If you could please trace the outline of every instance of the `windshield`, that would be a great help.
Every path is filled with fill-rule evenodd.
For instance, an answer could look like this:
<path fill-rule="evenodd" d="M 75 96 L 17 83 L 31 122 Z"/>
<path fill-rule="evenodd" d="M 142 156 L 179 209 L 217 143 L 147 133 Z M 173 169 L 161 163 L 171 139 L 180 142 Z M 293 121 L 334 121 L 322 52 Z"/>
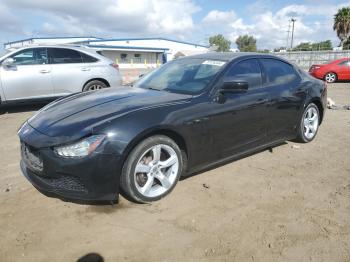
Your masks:
<path fill-rule="evenodd" d="M 202 91 L 215 76 L 221 68 L 226 62 L 217 60 L 213 60 L 193 58 L 185 58 L 183 59 L 175 60 L 166 64 L 155 70 L 136 82 L 135 86 L 142 88 L 149 89 L 163 90 L 176 93 L 194 94 Z"/>

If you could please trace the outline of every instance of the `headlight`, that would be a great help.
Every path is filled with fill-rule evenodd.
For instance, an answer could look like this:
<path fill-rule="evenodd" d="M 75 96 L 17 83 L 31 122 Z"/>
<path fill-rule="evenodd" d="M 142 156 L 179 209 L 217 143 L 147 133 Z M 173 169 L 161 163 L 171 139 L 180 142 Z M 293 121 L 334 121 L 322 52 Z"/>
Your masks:
<path fill-rule="evenodd" d="M 95 136 L 91 136 L 73 144 L 63 146 L 55 147 L 54 150 L 59 156 L 68 157 L 83 157 L 88 155 L 92 153 L 103 140 L 105 137 L 105 135 L 93 135 Z"/>

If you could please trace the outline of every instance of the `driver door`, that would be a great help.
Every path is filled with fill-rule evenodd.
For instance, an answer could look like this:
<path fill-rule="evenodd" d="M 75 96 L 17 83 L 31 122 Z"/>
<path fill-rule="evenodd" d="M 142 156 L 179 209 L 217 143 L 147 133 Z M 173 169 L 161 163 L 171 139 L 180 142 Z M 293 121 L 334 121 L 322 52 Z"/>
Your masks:
<path fill-rule="evenodd" d="M 1 65 L 0 70 L 0 76 L 6 100 L 17 100 L 39 98 L 43 98 L 53 96 L 53 87 L 51 77 L 51 67 L 48 63 L 47 50 L 46 48 L 31 48 L 22 50 L 9 57 L 14 60 L 13 63 L 5 65 Z"/>
<path fill-rule="evenodd" d="M 245 152 L 262 145 L 266 142 L 269 95 L 268 90 L 262 86 L 262 74 L 259 62 L 255 59 L 247 59 L 232 65 L 222 79 L 237 79 L 248 83 L 248 90 L 241 92 L 227 92 L 219 94 L 221 97 L 220 101 L 216 101 L 211 104 L 210 115 L 207 116 L 208 122 L 208 127 L 210 131 L 213 147 L 213 159 L 221 159 Z"/>

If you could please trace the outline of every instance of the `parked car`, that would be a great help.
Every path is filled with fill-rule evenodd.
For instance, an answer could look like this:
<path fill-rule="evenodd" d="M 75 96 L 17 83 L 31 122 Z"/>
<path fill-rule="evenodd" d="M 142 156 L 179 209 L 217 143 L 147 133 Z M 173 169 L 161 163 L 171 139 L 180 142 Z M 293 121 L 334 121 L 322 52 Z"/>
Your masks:
<path fill-rule="evenodd" d="M 236 53 L 209 53 L 180 59 L 169 62 L 140 79 L 133 87 L 113 89 L 87 93 L 76 94 L 51 103 L 23 124 L 18 133 L 20 138 L 22 157 L 20 165 L 23 173 L 35 187 L 49 195 L 65 199 L 96 200 L 117 200 L 119 190 L 130 200 L 143 203 L 158 200 L 172 191 L 180 177 L 188 175 L 218 164 L 276 145 L 286 140 L 295 139 L 306 143 L 314 140 L 325 113 L 327 91 L 324 82 L 316 79 L 286 61 L 271 55 Z"/>
<path fill-rule="evenodd" d="M 0 58 L 0 102 L 3 104 L 14 102 L 38 100 L 44 99 L 48 100 L 74 93 L 99 89 L 112 86 L 119 86 L 121 83 L 121 77 L 117 66 L 112 61 L 97 53 L 93 49 L 75 46 L 32 46 L 19 49 L 6 54 Z"/>
<path fill-rule="evenodd" d="M 341 59 L 335 60 L 327 64 L 319 65 L 312 65 L 309 70 L 309 73 L 313 76 L 319 79 L 322 79 L 329 83 L 333 83 L 337 81 L 338 80 L 350 80 L 350 58 L 345 58 Z"/>

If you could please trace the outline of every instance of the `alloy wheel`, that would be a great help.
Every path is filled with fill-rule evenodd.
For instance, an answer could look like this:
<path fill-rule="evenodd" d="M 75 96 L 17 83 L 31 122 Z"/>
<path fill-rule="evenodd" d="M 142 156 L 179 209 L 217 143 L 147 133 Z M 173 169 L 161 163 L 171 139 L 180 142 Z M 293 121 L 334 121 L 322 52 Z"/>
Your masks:
<path fill-rule="evenodd" d="M 95 85 L 91 85 L 87 90 L 87 91 L 91 91 L 103 89 L 103 86 L 102 86 L 98 84 L 93 84 Z"/>
<path fill-rule="evenodd" d="M 319 121 L 318 111 L 313 107 L 311 107 L 305 112 L 303 121 L 304 125 L 304 136 L 309 140 L 313 139 L 317 132 Z"/>
<path fill-rule="evenodd" d="M 331 83 L 335 82 L 336 81 L 336 77 L 335 73 L 327 73 L 325 77 L 326 82 Z"/>
<path fill-rule="evenodd" d="M 168 145 L 162 144 L 157 144 L 144 152 L 138 161 L 136 165 L 134 174 L 135 178 L 135 185 L 139 193 L 146 197 L 155 197 L 159 196 L 163 194 L 171 188 L 176 183 L 176 179 L 179 171 L 179 160 L 177 155 L 174 149 Z"/>

